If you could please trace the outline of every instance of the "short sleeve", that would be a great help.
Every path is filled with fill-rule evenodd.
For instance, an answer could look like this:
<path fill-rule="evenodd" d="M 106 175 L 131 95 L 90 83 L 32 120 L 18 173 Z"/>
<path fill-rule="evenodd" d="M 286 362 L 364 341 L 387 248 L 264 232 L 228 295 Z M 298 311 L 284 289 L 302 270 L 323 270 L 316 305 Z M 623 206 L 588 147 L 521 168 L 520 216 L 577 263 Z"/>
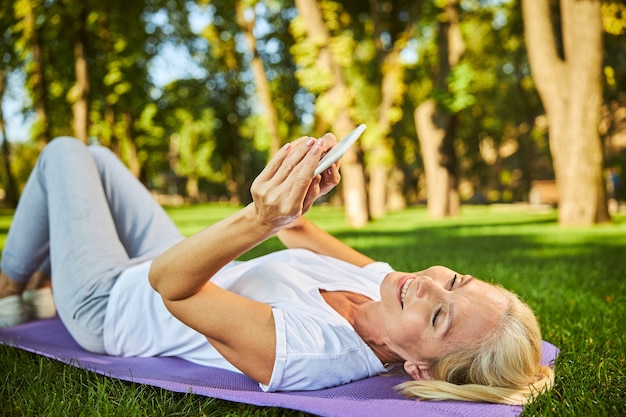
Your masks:
<path fill-rule="evenodd" d="M 292 391 L 324 389 L 362 379 L 385 372 L 384 366 L 372 351 L 343 319 L 319 310 L 309 311 L 285 311 L 275 308 L 274 313 L 277 335 L 277 354 L 272 375 L 269 385 L 259 384 L 264 391 Z"/>
<path fill-rule="evenodd" d="M 376 274 L 380 274 L 385 275 L 391 272 L 394 272 L 394 270 L 388 263 L 382 262 L 374 262 L 372 263 L 367 265 L 363 267 L 363 269 L 369 272 Z"/>

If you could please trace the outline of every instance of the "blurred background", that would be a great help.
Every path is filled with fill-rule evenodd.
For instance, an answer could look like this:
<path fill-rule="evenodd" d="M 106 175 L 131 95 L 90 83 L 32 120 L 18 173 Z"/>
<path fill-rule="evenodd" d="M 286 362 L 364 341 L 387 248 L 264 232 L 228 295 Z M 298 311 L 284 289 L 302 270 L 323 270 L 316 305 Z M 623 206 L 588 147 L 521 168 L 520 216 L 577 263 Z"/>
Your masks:
<path fill-rule="evenodd" d="M 426 204 L 431 218 L 457 216 L 463 204 L 510 204 L 529 208 L 558 207 L 561 225 L 584 225 L 610 221 L 624 197 L 623 182 L 626 165 L 626 7 L 622 1 L 576 0 L 341 0 L 3 0 L 0 6 L 0 74 L 1 202 L 13 208 L 40 150 L 54 137 L 65 135 L 112 148 L 161 203 L 169 205 L 218 201 L 236 205 L 250 202 L 249 184 L 281 145 L 303 135 L 320 136 L 329 130 L 340 138 L 362 122 L 369 128 L 342 161 L 342 185 L 323 202 L 345 206 L 346 222 L 355 227 L 411 205 Z"/>

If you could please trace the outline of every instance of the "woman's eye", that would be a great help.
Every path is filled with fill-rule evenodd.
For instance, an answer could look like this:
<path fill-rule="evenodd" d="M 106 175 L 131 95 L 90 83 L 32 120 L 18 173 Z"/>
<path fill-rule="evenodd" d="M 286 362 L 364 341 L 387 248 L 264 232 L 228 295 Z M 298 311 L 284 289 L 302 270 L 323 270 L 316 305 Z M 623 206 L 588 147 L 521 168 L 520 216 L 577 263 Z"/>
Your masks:
<path fill-rule="evenodd" d="M 433 316 L 432 321 L 432 325 L 434 328 L 437 318 L 441 312 L 442 310 L 442 308 L 440 307 Z"/>
<path fill-rule="evenodd" d="M 457 279 L 457 275 L 456 273 L 451 281 L 449 289 L 450 289 L 451 291 L 454 286 Z"/>

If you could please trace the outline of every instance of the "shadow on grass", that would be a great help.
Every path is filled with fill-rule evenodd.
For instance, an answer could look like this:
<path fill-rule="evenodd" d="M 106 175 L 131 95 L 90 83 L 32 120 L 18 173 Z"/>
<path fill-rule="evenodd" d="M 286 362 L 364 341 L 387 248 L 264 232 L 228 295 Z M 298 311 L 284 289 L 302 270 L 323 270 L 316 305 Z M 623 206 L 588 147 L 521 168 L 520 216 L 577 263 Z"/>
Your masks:
<path fill-rule="evenodd" d="M 562 350 L 556 365 L 556 389 L 525 410 L 523 415 L 619 415 L 626 411 L 625 391 L 626 383 L 626 333 L 623 321 L 626 314 L 626 216 L 617 217 L 612 225 L 584 228 L 563 228 L 556 225 L 556 215 L 493 213 L 486 208 L 468 211 L 457 220 L 430 221 L 422 210 L 409 210 L 372 223 L 360 230 L 347 229 L 343 224 L 343 213 L 339 211 L 312 211 L 311 218 L 340 239 L 375 259 L 388 262 L 397 270 L 415 271 L 436 264 L 442 264 L 464 273 L 469 273 L 486 280 L 496 282 L 520 295 L 536 312 L 544 337 Z M 198 207 L 189 212 L 182 209 L 173 216 L 191 232 L 211 223 L 206 219 L 226 216 L 231 210 Z M 241 258 L 248 259 L 281 249 L 283 244 L 273 237 Z M 8 220 L 0 217 L 0 234 L 6 233 Z"/>

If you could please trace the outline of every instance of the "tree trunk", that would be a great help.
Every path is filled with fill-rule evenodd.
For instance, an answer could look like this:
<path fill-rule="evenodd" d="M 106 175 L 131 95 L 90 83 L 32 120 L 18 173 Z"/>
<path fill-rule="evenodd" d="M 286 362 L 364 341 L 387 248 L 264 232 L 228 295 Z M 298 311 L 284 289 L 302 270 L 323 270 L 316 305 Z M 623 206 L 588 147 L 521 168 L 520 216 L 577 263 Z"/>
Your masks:
<path fill-rule="evenodd" d="M 31 0 L 27 2 L 28 10 L 25 14 L 23 31 L 26 44 L 30 45 L 32 56 L 32 75 L 31 73 L 32 87 L 33 103 L 37 117 L 34 133 L 34 138 L 39 144 L 41 148 L 52 139 L 48 120 L 47 99 L 47 86 L 42 55 L 42 44 L 36 21 L 35 2 Z"/>
<path fill-rule="evenodd" d="M 607 206 L 605 184 L 603 176 L 603 154 L 598 129 L 602 96 L 602 64 L 603 54 L 602 39 L 601 2 L 597 0 L 561 0 L 560 8 L 564 58 L 559 57 L 558 47 L 551 19 L 549 0 L 522 1 L 526 40 L 531 70 L 549 122 L 549 140 L 559 194 L 559 223 L 563 225 L 587 225 L 610 220 Z"/>
<path fill-rule="evenodd" d="M 296 0 L 296 6 L 303 20 L 309 39 L 319 47 L 316 66 L 322 71 L 331 74 L 333 78 L 332 86 L 317 99 L 317 107 L 324 107 L 324 112 L 317 112 L 333 130 L 339 139 L 356 127 L 347 110 L 351 104 L 350 94 L 340 66 L 329 48 L 330 40 L 328 29 L 322 17 L 318 3 L 314 0 Z M 364 226 L 369 220 L 369 214 L 361 148 L 357 142 L 348 151 L 341 160 L 342 188 L 344 202 L 348 224 L 355 227 Z"/>
<path fill-rule="evenodd" d="M 388 166 L 383 162 L 378 162 L 369 167 L 368 166 L 369 178 L 369 185 L 368 189 L 369 199 L 369 208 L 371 216 L 375 219 L 384 217 L 387 212 L 387 204 L 388 200 L 387 189 L 389 170 Z M 377 151 L 373 151 L 373 155 L 375 155 Z"/>
<path fill-rule="evenodd" d="M 394 166 L 387 181 L 388 197 L 387 206 L 390 211 L 401 211 L 407 208 L 407 198 L 405 195 L 405 185 L 406 177 L 403 170 L 400 167 Z"/>
<path fill-rule="evenodd" d="M 447 110 L 438 105 L 434 99 L 429 99 L 417 107 L 414 113 L 414 118 L 425 169 L 428 213 L 432 218 L 439 218 L 458 215 L 460 207 L 460 200 L 458 190 L 457 158 L 453 142 L 454 136 L 454 116 Z M 448 91 L 447 80 L 452 68 L 459 62 L 465 48 L 459 26 L 459 5 L 458 0 L 449 0 L 444 8 L 443 20 L 439 23 L 438 43 L 439 67 L 435 83 L 435 88 L 441 91 Z"/>
<path fill-rule="evenodd" d="M 248 204 L 252 201 L 250 191 L 250 185 L 252 184 L 247 182 L 247 178 L 251 175 L 249 164 L 246 163 L 247 159 L 244 140 L 241 136 L 238 127 L 235 123 L 228 123 L 227 128 L 227 134 L 230 139 L 230 148 L 228 160 L 232 168 L 231 178 L 227 179 L 226 188 L 229 196 L 229 200 L 232 205 Z M 236 97 L 229 95 L 228 106 L 229 112 L 236 114 Z"/>
<path fill-rule="evenodd" d="M 460 201 L 458 190 L 458 180 L 456 172 L 456 156 L 454 151 L 452 130 L 453 124 L 452 117 L 447 111 L 438 108 L 437 103 L 431 99 L 419 105 L 415 112 L 414 117 L 418 134 L 425 171 L 427 195 L 427 207 L 430 218 L 440 218 L 459 215 Z"/>
<path fill-rule="evenodd" d="M 406 42 L 413 32 L 411 25 L 394 45 L 393 49 L 382 58 L 381 69 L 382 74 L 381 87 L 381 101 L 378 107 L 379 116 L 375 132 L 380 136 L 374 143 L 369 155 L 369 164 L 368 168 L 370 177 L 369 192 L 370 212 L 373 218 L 379 218 L 384 216 L 389 208 L 390 197 L 389 193 L 398 187 L 390 182 L 394 159 L 388 136 L 396 120 L 393 120 L 392 114 L 395 107 L 401 105 L 406 89 L 404 81 L 405 69 L 400 60 L 400 52 L 406 46 Z"/>
<path fill-rule="evenodd" d="M 279 149 L 281 145 L 281 140 L 278 128 L 278 117 L 273 101 L 269 82 L 267 78 L 263 62 L 257 51 L 256 44 L 256 40 L 253 31 L 255 20 L 247 21 L 244 15 L 244 9 L 241 3 L 241 0 L 237 0 L 235 6 L 237 22 L 244 34 L 249 51 L 252 54 L 251 67 L 259 99 L 262 107 L 266 125 L 270 138 L 269 150 L 270 156 L 274 155 Z"/>
<path fill-rule="evenodd" d="M 85 26 L 86 22 L 85 9 L 83 7 L 79 16 L 78 28 L 76 32 L 74 47 L 75 69 L 76 83 L 72 89 L 72 93 L 70 99 L 72 103 L 73 121 L 73 127 L 75 136 L 84 143 L 88 143 L 88 113 L 89 101 L 88 97 L 90 88 L 88 68 L 85 46 L 86 39 Z"/>
<path fill-rule="evenodd" d="M 114 134 L 115 120 L 115 111 L 113 107 L 109 103 L 105 103 L 104 114 L 103 113 L 104 123 L 104 127 L 101 132 L 100 136 L 100 140 L 103 145 L 110 148 L 119 156 L 119 146 L 116 138 Z"/>
<path fill-rule="evenodd" d="M 123 159 L 126 163 L 129 169 L 136 178 L 141 179 L 141 164 L 138 156 L 137 147 L 133 139 L 133 133 L 132 129 L 133 123 L 133 119 L 130 114 L 126 113 L 123 118 L 124 128 L 124 135 L 118 138 L 119 141 L 120 153 Z"/>
<path fill-rule="evenodd" d="M 198 202 L 200 200 L 199 183 L 199 179 L 197 175 L 189 175 L 186 179 L 186 192 L 187 196 L 194 202 Z"/>
<path fill-rule="evenodd" d="M 2 162 L 4 170 L 4 175 L 5 201 L 10 207 L 15 207 L 19 198 L 15 180 L 12 173 L 10 161 L 10 149 L 6 132 L 6 127 L 3 115 L 3 106 L 2 108 L 3 99 L 6 87 L 6 71 L 0 67 L 0 133 L 2 136 Z"/>
<path fill-rule="evenodd" d="M 406 90 L 404 79 L 405 75 L 405 68 L 400 58 L 400 54 L 414 34 L 421 1 L 417 1 L 403 30 L 397 36 L 391 49 L 386 51 L 381 40 L 382 29 L 379 13 L 382 7 L 388 7 L 377 0 L 369 0 L 370 14 L 374 23 L 375 44 L 382 74 L 380 87 L 381 99 L 378 108 L 378 119 L 375 133 L 378 137 L 369 151 L 368 171 L 369 175 L 369 205 L 370 213 L 373 218 L 379 218 L 384 216 L 388 209 L 397 209 L 406 207 L 397 191 L 401 189 L 402 185 L 393 182 L 403 176 L 392 175 L 394 158 L 390 143 L 387 139 L 395 120 L 394 109 L 401 106 Z M 398 108 L 396 113 L 402 112 Z"/>

